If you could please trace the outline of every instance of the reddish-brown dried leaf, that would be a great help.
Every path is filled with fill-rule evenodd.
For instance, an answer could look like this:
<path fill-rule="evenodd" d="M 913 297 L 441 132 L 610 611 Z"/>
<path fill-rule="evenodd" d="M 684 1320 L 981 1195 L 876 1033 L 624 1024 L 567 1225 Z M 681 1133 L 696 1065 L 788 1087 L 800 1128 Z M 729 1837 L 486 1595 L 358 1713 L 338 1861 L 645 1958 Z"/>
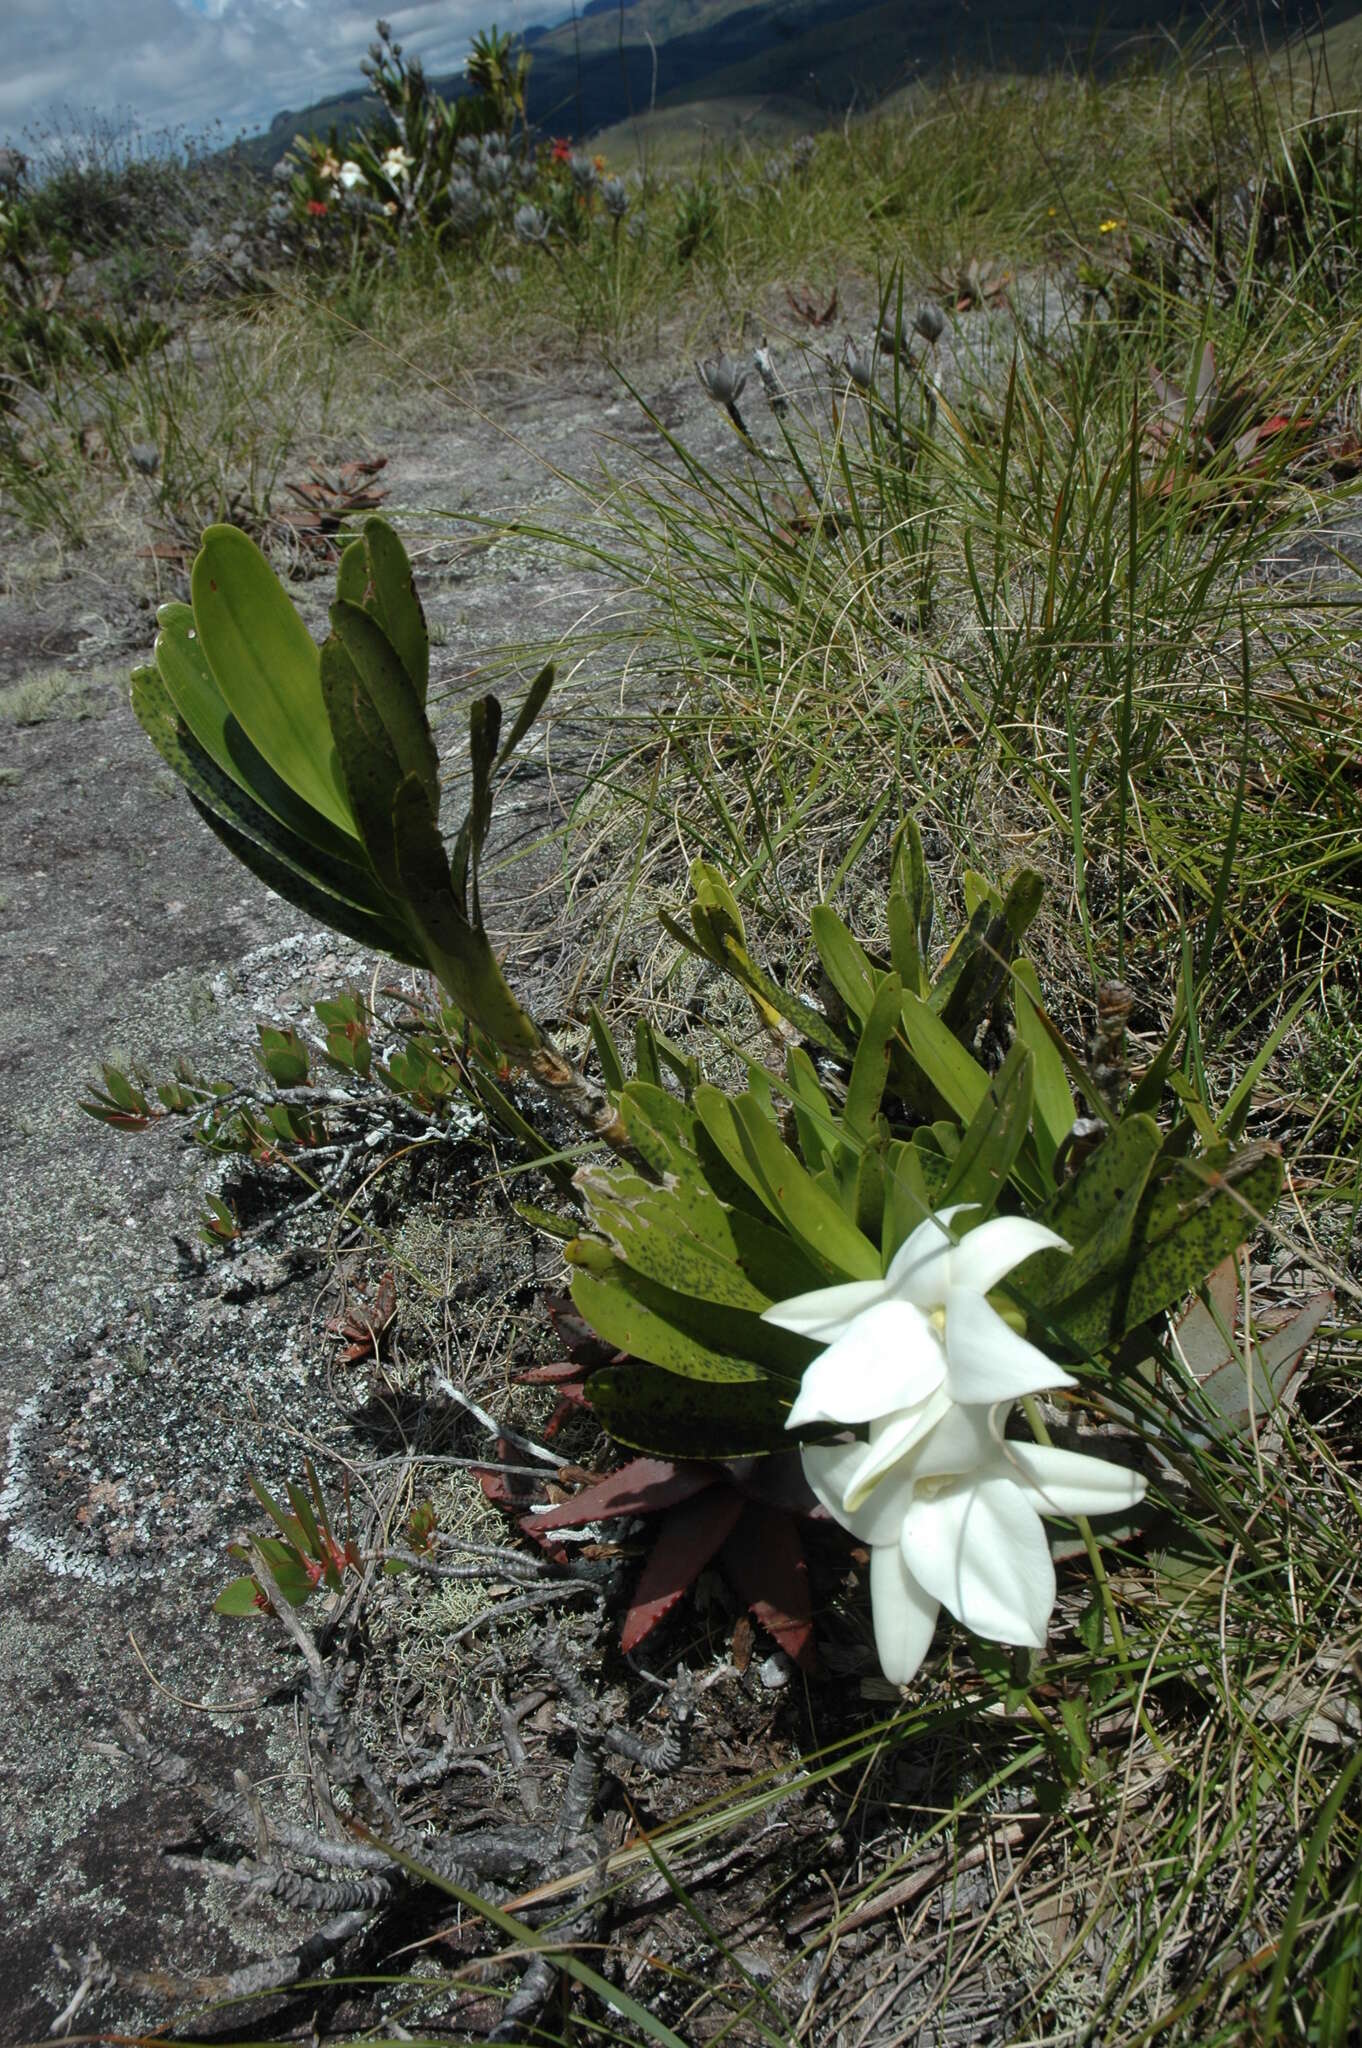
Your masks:
<path fill-rule="evenodd" d="M 702 1493 L 682 1503 L 667 1516 L 648 1557 L 623 1624 L 620 1647 L 628 1654 L 642 1642 L 678 1601 L 728 1539 L 744 1510 L 743 1498 L 732 1488 L 710 1486 Z"/>
<path fill-rule="evenodd" d="M 714 1487 L 724 1474 L 715 1466 L 697 1462 L 678 1462 L 646 1457 L 635 1459 L 549 1512 L 527 1516 L 522 1524 L 529 1534 L 553 1528 L 579 1526 L 614 1516 L 655 1513 L 686 1501 L 702 1490 Z"/>
<path fill-rule="evenodd" d="M 758 1621 L 802 1670 L 813 1671 L 815 1659 L 808 1569 L 794 1519 L 788 1513 L 749 1500 L 740 1523 L 725 1544 L 721 1560 L 722 1570 Z"/>
<path fill-rule="evenodd" d="M 579 1363 L 570 1359 L 537 1365 L 515 1375 L 516 1384 L 543 1384 L 556 1385 L 561 1383 L 581 1380 L 583 1369 Z"/>

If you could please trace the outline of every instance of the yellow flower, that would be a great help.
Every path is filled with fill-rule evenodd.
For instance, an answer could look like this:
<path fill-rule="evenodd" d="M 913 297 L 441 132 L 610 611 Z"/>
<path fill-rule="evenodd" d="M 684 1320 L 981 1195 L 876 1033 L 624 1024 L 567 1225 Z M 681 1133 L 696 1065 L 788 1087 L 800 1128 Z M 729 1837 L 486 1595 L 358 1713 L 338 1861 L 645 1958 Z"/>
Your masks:
<path fill-rule="evenodd" d="M 1104 235 L 1118 231 L 1126 226 L 1126 221 L 1122 218 L 1112 218 L 1102 221 L 1099 225 L 1099 232 Z"/>

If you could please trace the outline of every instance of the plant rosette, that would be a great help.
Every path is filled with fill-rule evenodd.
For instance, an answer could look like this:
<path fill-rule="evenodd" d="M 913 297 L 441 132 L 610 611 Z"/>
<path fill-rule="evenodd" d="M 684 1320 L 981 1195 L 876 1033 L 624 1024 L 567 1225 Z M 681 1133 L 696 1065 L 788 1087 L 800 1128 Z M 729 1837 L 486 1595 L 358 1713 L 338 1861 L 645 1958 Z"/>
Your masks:
<path fill-rule="evenodd" d="M 806 1371 L 786 1427 L 868 1425 L 868 1439 L 800 1447 L 804 1474 L 814 1494 L 836 1520 L 871 1551 L 871 1600 L 877 1653 L 888 1680 L 906 1684 L 925 1660 L 942 1605 L 975 1634 L 1015 1645 L 1041 1648 L 1058 1591 L 1041 1517 L 1106 1514 L 1134 1507 L 1146 1492 L 1142 1475 L 1096 1457 L 1004 1437 L 1007 1412 L 1017 1398 L 1076 1382 L 1013 1328 L 986 1297 L 1008 1272 L 1039 1250 L 1069 1250 L 1063 1238 L 1024 1218 L 994 1218 L 956 1243 L 948 1227 L 970 1205 L 959 1205 L 927 1218 L 899 1248 L 882 1282 L 858 1282 L 814 1291 L 771 1306 L 762 1319 L 827 1345 Z"/>

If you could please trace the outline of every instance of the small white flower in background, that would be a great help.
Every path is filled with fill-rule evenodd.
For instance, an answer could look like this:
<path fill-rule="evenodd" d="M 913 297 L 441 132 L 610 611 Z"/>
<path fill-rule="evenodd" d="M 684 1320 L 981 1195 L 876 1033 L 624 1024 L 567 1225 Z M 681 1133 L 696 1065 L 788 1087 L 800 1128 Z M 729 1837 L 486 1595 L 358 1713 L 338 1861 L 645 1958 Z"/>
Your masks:
<path fill-rule="evenodd" d="M 772 1306 L 763 1318 L 827 1346 L 806 1373 L 786 1426 L 869 1424 L 869 1440 L 801 1450 L 805 1477 L 830 1514 L 872 1549 L 871 1587 L 877 1649 L 887 1678 L 906 1683 L 925 1657 L 941 1604 L 979 1635 L 1040 1647 L 1057 1589 L 1040 1515 L 1102 1513 L 1134 1505 L 1145 1493 L 1141 1476 L 1093 1457 L 1003 1439 L 1004 1411 L 1021 1395 L 1074 1384 L 1072 1377 L 1011 1328 L 986 1297 L 1009 1271 L 1041 1249 L 1070 1249 L 1057 1234 L 1026 1218 L 995 1218 L 954 1242 L 948 1227 L 968 1204 L 927 1218 L 897 1252 L 883 1281 L 831 1286 Z"/>
<path fill-rule="evenodd" d="M 350 191 L 366 183 L 365 174 L 359 164 L 351 160 L 345 160 L 340 166 L 337 175 L 340 183 L 345 190 Z"/>

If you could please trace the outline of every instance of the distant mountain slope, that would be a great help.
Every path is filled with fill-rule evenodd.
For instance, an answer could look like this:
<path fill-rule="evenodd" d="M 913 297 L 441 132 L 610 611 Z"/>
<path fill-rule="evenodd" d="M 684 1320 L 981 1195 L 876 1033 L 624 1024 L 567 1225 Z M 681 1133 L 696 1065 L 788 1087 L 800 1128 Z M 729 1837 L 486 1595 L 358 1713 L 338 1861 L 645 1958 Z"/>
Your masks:
<path fill-rule="evenodd" d="M 575 20 L 526 33 L 534 58 L 529 90 L 530 117 L 545 132 L 582 137 L 655 106 L 676 109 L 694 100 L 774 98 L 806 107 L 810 123 L 853 105 L 866 106 L 910 80 L 954 63 L 1021 70 L 1044 70 L 1070 58 L 1102 65 L 1115 60 L 1145 39 L 1196 35 L 1206 10 L 1183 0 L 1007 0 L 702 0 L 588 0 Z M 245 143 L 246 153 L 266 164 L 278 157 L 298 132 L 347 131 L 378 113 L 375 98 L 360 89 L 276 116 L 266 133 Z M 1227 12 L 1242 19 L 1248 35 L 1316 20 L 1311 0 L 1292 0 L 1268 9 L 1246 0 Z M 458 76 L 432 81 L 449 98 L 466 88 Z"/>

